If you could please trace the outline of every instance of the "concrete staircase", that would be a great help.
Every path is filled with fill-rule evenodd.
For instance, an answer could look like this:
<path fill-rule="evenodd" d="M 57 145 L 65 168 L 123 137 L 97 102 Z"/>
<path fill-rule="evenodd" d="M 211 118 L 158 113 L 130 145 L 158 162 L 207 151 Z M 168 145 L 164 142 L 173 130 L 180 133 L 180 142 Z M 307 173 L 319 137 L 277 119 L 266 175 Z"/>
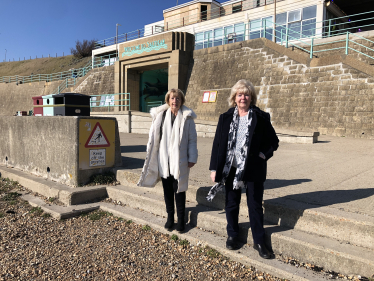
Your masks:
<path fill-rule="evenodd" d="M 374 274 L 374 219 L 370 217 L 322 207 L 315 209 L 309 204 L 305 207 L 302 203 L 291 200 L 281 200 L 265 198 L 265 227 L 267 238 L 267 243 L 276 254 L 292 258 L 343 274 L 357 274 L 370 277 Z M 133 209 L 140 209 L 158 216 L 166 216 L 162 190 L 160 183 L 154 188 L 147 188 L 137 187 L 135 182 L 139 175 L 128 171 L 117 170 L 117 179 L 124 185 L 107 187 L 108 196 L 112 199 L 120 202 Z M 205 200 L 209 188 L 189 186 L 187 194 L 186 219 L 190 225 L 215 233 L 220 236 L 226 237 L 226 222 L 224 210 L 224 193 L 218 194 L 211 204 Z M 245 199 L 242 199 L 239 221 L 240 225 L 240 240 L 244 243 L 252 244 L 252 238 L 249 226 L 249 221 Z"/>
<path fill-rule="evenodd" d="M 267 237 L 266 243 L 270 246 L 278 258 L 264 261 L 252 247 L 252 240 L 246 206 L 242 202 L 239 220 L 240 224 L 240 239 L 244 246 L 237 251 L 230 251 L 225 248 L 226 234 L 226 222 L 224 210 L 224 194 L 218 194 L 211 204 L 204 199 L 209 188 L 190 186 L 187 192 L 186 215 L 187 226 L 184 234 L 175 233 L 182 239 L 187 239 L 193 244 L 207 245 L 214 248 L 225 256 L 278 277 L 293 280 L 326 280 L 331 278 L 327 275 L 302 268 L 297 268 L 280 260 L 279 258 L 292 258 L 304 263 L 324 268 L 325 271 L 333 271 L 341 274 L 371 277 L 374 272 L 374 221 L 372 217 L 330 208 L 301 203 L 290 199 L 264 198 L 265 216 L 265 229 Z M 44 196 L 57 198 L 67 206 L 63 207 L 49 204 L 42 200 L 27 193 L 22 197 L 34 206 L 39 206 L 46 212 L 50 212 L 56 219 L 67 218 L 98 209 L 110 212 L 114 215 L 128 219 L 140 224 L 146 224 L 159 231 L 168 233 L 163 227 L 166 214 L 161 184 L 159 182 L 155 188 L 144 188 L 136 186 L 136 182 L 139 177 L 138 173 L 127 170 L 116 170 L 117 178 L 122 184 L 115 186 L 100 186 L 72 188 L 7 167 L 0 166 L 0 176 L 11 178 L 27 188 Z M 87 204 L 86 202 L 102 197 L 109 197 L 115 204 L 100 202 Z"/>

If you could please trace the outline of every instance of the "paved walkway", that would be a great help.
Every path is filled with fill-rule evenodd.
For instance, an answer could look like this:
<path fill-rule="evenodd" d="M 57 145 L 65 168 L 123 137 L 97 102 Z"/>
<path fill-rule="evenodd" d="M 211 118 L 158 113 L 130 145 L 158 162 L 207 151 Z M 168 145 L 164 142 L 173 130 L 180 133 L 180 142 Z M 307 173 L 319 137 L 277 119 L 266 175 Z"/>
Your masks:
<path fill-rule="evenodd" d="M 295 205 L 299 203 L 310 208 L 328 207 L 329 210 L 344 211 L 353 215 L 357 213 L 374 217 L 374 140 L 360 139 L 353 139 L 341 137 L 320 136 L 317 144 L 297 144 L 281 143 L 273 158 L 268 161 L 268 179 L 265 184 L 265 193 L 264 200 L 274 200 L 278 202 L 285 199 L 293 201 Z M 120 133 L 123 167 L 140 173 L 145 159 L 148 135 Z M 209 138 L 198 138 L 199 159 L 197 164 L 191 169 L 190 178 L 190 184 L 197 186 L 211 186 L 209 167 L 210 156 L 213 139 Z"/>

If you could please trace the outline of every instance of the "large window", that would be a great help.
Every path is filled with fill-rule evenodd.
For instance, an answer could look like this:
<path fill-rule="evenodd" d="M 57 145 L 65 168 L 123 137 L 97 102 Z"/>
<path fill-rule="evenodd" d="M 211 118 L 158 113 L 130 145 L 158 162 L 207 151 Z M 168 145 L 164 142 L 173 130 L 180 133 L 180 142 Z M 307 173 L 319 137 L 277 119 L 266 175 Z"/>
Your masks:
<path fill-rule="evenodd" d="M 273 36 L 273 18 L 271 15 L 270 17 L 266 17 L 258 19 L 255 19 L 250 22 L 250 30 L 249 39 L 254 39 L 262 37 L 264 37 L 270 40 L 272 40 Z"/>
<path fill-rule="evenodd" d="M 281 37 L 284 41 L 286 38 L 286 29 L 288 29 L 289 40 L 293 40 L 297 39 L 314 36 L 316 32 L 316 16 L 317 10 L 315 5 L 308 7 L 279 14 L 277 14 L 276 21 L 276 36 L 277 42 L 281 42 Z"/>

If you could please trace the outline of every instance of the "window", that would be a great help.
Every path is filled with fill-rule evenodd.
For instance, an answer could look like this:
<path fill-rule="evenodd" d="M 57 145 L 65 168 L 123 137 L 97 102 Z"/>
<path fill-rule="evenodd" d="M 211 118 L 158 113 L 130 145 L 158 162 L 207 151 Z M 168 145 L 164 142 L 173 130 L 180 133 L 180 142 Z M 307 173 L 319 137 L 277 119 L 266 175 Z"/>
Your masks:
<path fill-rule="evenodd" d="M 212 47 L 213 39 L 213 31 L 207 31 L 205 32 L 204 33 L 204 48 L 207 48 Z"/>
<path fill-rule="evenodd" d="M 226 26 L 228 27 L 224 27 L 224 32 L 225 36 L 224 40 L 224 44 L 233 43 L 234 41 L 233 34 L 234 36 L 234 30 L 233 26 Z"/>
<path fill-rule="evenodd" d="M 250 34 L 249 38 L 252 39 L 260 38 L 261 37 L 260 32 L 261 34 L 262 23 L 261 19 L 255 19 L 257 20 L 252 20 L 250 23 Z"/>
<path fill-rule="evenodd" d="M 236 36 L 235 41 L 236 42 L 244 41 L 245 39 L 245 27 L 244 23 L 238 23 L 240 24 L 235 24 L 234 27 L 234 31 Z"/>
<path fill-rule="evenodd" d="M 284 40 L 286 37 L 287 18 L 287 12 L 285 13 L 277 14 L 276 19 L 276 38 L 277 42 L 281 42 L 282 38 Z"/>
<path fill-rule="evenodd" d="M 300 10 L 296 10 L 294 11 L 290 11 L 288 14 L 288 22 L 293 22 L 302 20 L 301 19 L 301 12 Z"/>
<path fill-rule="evenodd" d="M 241 3 L 234 6 L 234 4 L 232 8 L 232 13 L 236 13 L 242 11 L 242 4 Z"/>
<path fill-rule="evenodd" d="M 199 33 L 195 34 L 195 50 L 198 50 L 203 48 L 204 34 L 202 31 L 201 33 Z"/>
<path fill-rule="evenodd" d="M 290 23 L 288 25 L 289 30 L 288 37 L 289 35 L 289 40 L 293 40 L 298 39 L 301 37 L 301 23 L 299 20 L 298 22 Z"/>
<path fill-rule="evenodd" d="M 223 44 L 223 28 L 219 28 L 214 30 L 214 39 L 213 46 L 218 46 Z"/>
<path fill-rule="evenodd" d="M 201 5 L 201 20 L 203 21 L 207 20 L 207 5 Z"/>
<path fill-rule="evenodd" d="M 263 18 L 263 28 L 265 28 L 265 38 L 269 40 L 272 40 L 273 36 L 273 17 L 271 16 L 272 17 Z M 263 35 L 262 36 L 263 38 Z"/>
<path fill-rule="evenodd" d="M 310 37 L 315 35 L 316 23 L 316 19 L 310 19 L 312 20 L 307 20 L 302 22 L 302 36 L 305 37 Z"/>
<path fill-rule="evenodd" d="M 303 14 L 302 16 L 303 20 L 312 19 L 312 18 L 316 18 L 317 7 L 315 6 L 310 6 L 312 7 L 303 8 Z"/>

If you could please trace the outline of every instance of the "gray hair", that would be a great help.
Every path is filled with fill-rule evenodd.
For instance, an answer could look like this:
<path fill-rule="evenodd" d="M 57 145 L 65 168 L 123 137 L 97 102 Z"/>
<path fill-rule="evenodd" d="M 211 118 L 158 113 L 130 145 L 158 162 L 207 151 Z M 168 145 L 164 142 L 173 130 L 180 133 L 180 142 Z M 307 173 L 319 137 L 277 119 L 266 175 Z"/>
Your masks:
<path fill-rule="evenodd" d="M 241 79 L 231 88 L 231 92 L 229 97 L 227 101 L 230 107 L 234 107 L 236 105 L 235 101 L 236 95 L 237 93 L 248 94 L 251 96 L 251 105 L 256 105 L 257 100 L 257 96 L 253 85 L 250 81 L 242 79 Z"/>

